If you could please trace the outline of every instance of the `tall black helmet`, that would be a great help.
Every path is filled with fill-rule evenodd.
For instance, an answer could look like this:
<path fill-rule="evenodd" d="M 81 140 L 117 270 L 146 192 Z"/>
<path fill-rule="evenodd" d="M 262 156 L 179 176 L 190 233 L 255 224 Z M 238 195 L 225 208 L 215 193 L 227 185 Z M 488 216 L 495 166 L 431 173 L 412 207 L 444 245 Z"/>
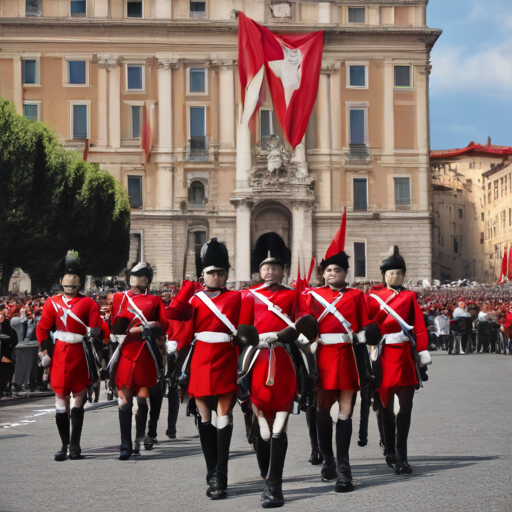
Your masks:
<path fill-rule="evenodd" d="M 285 266 L 289 266 L 291 262 L 291 252 L 280 235 L 274 232 L 270 232 L 264 234 L 259 237 L 256 243 L 252 254 L 251 265 L 251 272 L 257 272 L 265 264 L 277 264 L 284 268 Z"/>
<path fill-rule="evenodd" d="M 406 271 L 406 265 L 403 257 L 399 254 L 399 250 L 398 246 L 394 245 L 390 249 L 388 257 L 381 262 L 380 269 L 383 275 L 389 270 L 403 270 L 404 274 Z"/>
<path fill-rule="evenodd" d="M 204 273 L 210 272 L 216 270 L 224 270 L 227 274 L 230 267 L 228 251 L 224 243 L 218 242 L 217 238 L 212 238 L 211 240 L 203 245 L 200 252 L 200 257 L 196 262 L 196 273 L 198 278 Z"/>

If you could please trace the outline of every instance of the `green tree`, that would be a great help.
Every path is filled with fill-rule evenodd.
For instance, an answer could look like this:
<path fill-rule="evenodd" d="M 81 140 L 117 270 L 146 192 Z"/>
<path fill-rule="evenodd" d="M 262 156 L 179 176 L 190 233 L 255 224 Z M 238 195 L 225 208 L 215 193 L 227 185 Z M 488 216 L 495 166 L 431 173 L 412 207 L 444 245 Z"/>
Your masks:
<path fill-rule="evenodd" d="M 129 243 L 130 208 L 127 194 L 115 178 L 95 164 L 86 163 L 78 153 L 66 150 L 59 141 L 56 134 L 41 123 L 31 121 L 17 114 L 13 104 L 0 97 L 0 264 L 2 276 L 0 283 L 0 294 L 6 293 L 9 280 L 15 267 L 20 267 L 30 275 L 35 289 L 48 291 L 55 280 L 55 272 L 59 261 L 68 249 L 78 250 L 87 274 L 104 275 L 114 275 L 122 271 L 128 259 Z"/>

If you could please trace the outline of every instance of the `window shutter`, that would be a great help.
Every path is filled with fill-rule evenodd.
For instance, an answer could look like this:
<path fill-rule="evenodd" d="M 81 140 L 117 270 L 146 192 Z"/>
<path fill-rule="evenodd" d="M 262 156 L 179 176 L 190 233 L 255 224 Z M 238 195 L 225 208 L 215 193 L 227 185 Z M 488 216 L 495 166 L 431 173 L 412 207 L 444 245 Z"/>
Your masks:
<path fill-rule="evenodd" d="M 359 86 L 363 87 L 366 86 L 365 81 L 365 66 L 350 66 L 350 86 Z"/>
<path fill-rule="evenodd" d="M 364 110 L 352 109 L 350 111 L 350 144 L 365 144 L 365 137 L 364 114 Z"/>
<path fill-rule="evenodd" d="M 38 105 L 34 104 L 25 104 L 24 107 L 24 115 L 27 119 L 36 120 L 37 120 L 38 116 Z"/>
<path fill-rule="evenodd" d="M 78 139 L 83 139 L 87 138 L 87 105 L 73 105 L 73 138 Z"/>
<path fill-rule="evenodd" d="M 68 61 L 69 71 L 69 84 L 86 84 L 86 61 Z"/>
<path fill-rule="evenodd" d="M 203 137 L 206 135 L 205 130 L 205 107 L 190 107 L 190 133 L 191 137 Z"/>
<path fill-rule="evenodd" d="M 132 106 L 131 108 L 132 120 L 132 138 L 140 138 L 141 120 L 141 113 L 142 107 L 138 106 Z"/>
<path fill-rule="evenodd" d="M 128 90 L 143 90 L 142 75 L 142 66 L 127 66 L 128 84 Z"/>
<path fill-rule="evenodd" d="M 23 60 L 23 84 L 36 84 L 36 60 L 32 59 Z"/>

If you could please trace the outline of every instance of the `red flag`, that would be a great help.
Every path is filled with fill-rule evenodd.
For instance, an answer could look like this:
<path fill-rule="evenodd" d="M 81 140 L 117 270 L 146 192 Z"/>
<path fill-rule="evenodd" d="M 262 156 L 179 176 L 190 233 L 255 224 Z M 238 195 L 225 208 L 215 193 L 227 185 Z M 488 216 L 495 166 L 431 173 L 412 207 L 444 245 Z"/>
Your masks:
<path fill-rule="evenodd" d="M 300 144 L 304 136 L 317 95 L 323 49 L 324 31 L 302 34 L 275 34 L 266 28 L 256 23 L 240 12 L 238 16 L 239 22 L 239 49 L 238 62 L 244 110 L 244 120 L 248 123 L 248 117 L 252 116 L 256 107 L 262 80 L 261 71 L 264 66 L 275 110 L 286 137 L 293 148 Z"/>
<path fill-rule="evenodd" d="M 340 227 L 326 253 L 324 259 L 326 260 L 332 256 L 336 255 L 344 250 L 345 241 L 346 233 L 346 206 L 344 210 Z"/>
<path fill-rule="evenodd" d="M 497 284 L 501 284 L 505 282 L 508 274 L 508 252 L 505 246 L 504 256 L 503 254 L 503 256 L 499 279 Z"/>
<path fill-rule="evenodd" d="M 143 112 L 141 142 L 141 146 L 144 152 L 145 157 L 144 162 L 146 164 L 149 160 L 149 155 L 151 147 L 151 129 L 150 124 L 148 120 L 147 107 L 145 103 L 143 107 Z"/>
<path fill-rule="evenodd" d="M 89 139 L 85 139 L 85 146 L 83 154 L 83 161 L 87 161 L 89 154 Z"/>
<path fill-rule="evenodd" d="M 511 246 L 508 253 L 508 272 L 507 276 L 509 280 L 512 280 L 512 246 Z"/>
<path fill-rule="evenodd" d="M 307 282 L 309 285 L 311 278 L 315 265 L 316 261 L 315 262 L 315 257 L 314 255 L 311 259 L 311 261 L 307 277 Z"/>

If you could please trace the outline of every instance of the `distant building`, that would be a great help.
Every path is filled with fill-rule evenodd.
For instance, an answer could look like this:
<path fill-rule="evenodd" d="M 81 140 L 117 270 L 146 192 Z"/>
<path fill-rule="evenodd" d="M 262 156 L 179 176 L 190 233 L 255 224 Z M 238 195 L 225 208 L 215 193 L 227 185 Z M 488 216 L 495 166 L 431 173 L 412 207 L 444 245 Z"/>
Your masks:
<path fill-rule="evenodd" d="M 494 169 L 503 169 L 504 162 L 512 155 L 512 147 L 492 145 L 489 137 L 487 145 L 481 145 L 471 142 L 466 148 L 430 151 L 430 161 L 432 184 L 432 211 L 433 215 L 432 234 L 433 278 L 443 281 L 448 280 L 467 279 L 485 283 L 495 283 L 495 259 L 505 243 L 506 234 L 503 230 L 501 216 L 505 208 L 504 202 L 511 202 L 511 195 L 501 195 L 507 188 L 503 183 L 505 175 L 490 180 Z M 494 199 L 495 190 L 493 187 L 490 204 L 487 191 L 497 183 L 497 195 Z M 500 220 L 494 229 L 495 217 Z M 498 245 L 501 249 L 495 250 L 494 245 Z M 508 189 L 511 183 L 508 177 Z"/>
<path fill-rule="evenodd" d="M 0 94 L 15 103 L 19 113 L 48 124 L 68 147 L 83 152 L 87 140 L 90 145 L 89 160 L 110 171 L 129 192 L 132 209 L 130 262 L 144 259 L 156 266 L 155 283 L 192 277 L 198 250 L 212 236 L 227 244 L 232 262 L 230 280 L 246 281 L 251 278 L 250 255 L 258 237 L 271 230 L 280 234 L 293 252 L 291 276 L 296 276 L 299 256 L 307 265 L 313 252 L 321 259 L 339 226 L 343 206 L 348 208 L 347 251 L 351 258 L 350 280 L 379 280 L 379 262 L 391 244 L 398 244 L 407 262 L 409 279 L 431 278 L 431 213 L 429 207 L 429 97 L 430 51 L 442 31 L 427 27 L 427 0 L 294 1 L 264 0 L 81 0 L 1 0 L 0 5 Z M 237 64 L 238 41 L 234 7 L 272 30 L 290 32 L 326 31 L 318 97 L 304 140 L 293 156 L 285 141 L 267 89 L 253 134 L 237 132 L 240 92 Z M 271 137 L 275 136 L 301 172 L 267 185 L 258 178 L 265 171 Z M 149 163 L 145 162 L 140 140 L 145 117 L 153 138 Z M 237 140 L 250 140 L 249 165 L 240 165 L 240 145 Z"/>

